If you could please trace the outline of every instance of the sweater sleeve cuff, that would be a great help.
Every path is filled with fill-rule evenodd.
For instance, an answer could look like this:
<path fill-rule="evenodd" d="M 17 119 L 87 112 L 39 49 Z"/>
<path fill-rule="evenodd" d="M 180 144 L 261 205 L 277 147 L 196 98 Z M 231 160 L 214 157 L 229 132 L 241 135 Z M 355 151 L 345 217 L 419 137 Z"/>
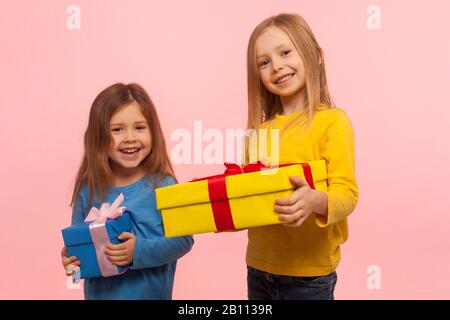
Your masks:
<path fill-rule="evenodd" d="M 326 216 L 317 214 L 315 212 L 315 221 L 318 226 L 322 228 L 324 228 L 328 226 L 329 225 L 328 212 Z"/>
<path fill-rule="evenodd" d="M 335 210 L 333 206 L 333 195 L 328 192 L 327 193 L 327 213 L 326 215 L 322 215 L 315 213 L 315 221 L 317 225 L 321 228 L 323 228 L 327 227 L 331 224 L 334 223 L 334 216 Z"/>

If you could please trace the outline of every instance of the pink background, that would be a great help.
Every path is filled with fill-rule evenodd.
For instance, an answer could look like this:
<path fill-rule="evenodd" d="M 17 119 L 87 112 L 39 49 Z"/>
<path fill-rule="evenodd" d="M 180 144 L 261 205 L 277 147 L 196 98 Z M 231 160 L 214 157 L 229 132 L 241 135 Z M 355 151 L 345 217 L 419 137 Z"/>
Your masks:
<path fill-rule="evenodd" d="M 448 193 L 450 150 L 450 102 L 448 85 L 450 81 L 450 47 L 446 35 L 450 27 L 450 1 L 327 0 L 183 1 L 116 1 L 106 0 L 46 1 L 0 0 L 0 82 L 1 208 L 0 299 L 78 299 L 83 297 L 82 290 L 68 288 L 60 259 L 62 243 L 60 229 L 70 224 L 69 204 L 74 178 L 82 153 L 82 140 L 92 99 L 106 86 L 118 81 L 141 83 L 149 92 L 157 107 L 170 150 L 176 143 L 170 141 L 170 135 L 176 128 L 188 128 L 192 133 L 194 120 L 202 120 L 204 128 L 244 128 L 246 120 L 246 47 L 251 31 L 265 17 L 282 12 L 297 12 L 307 19 L 325 51 L 330 87 L 335 101 L 351 118 L 356 134 L 357 176 L 361 194 L 358 206 L 349 219 L 350 239 L 342 248 L 343 258 L 338 268 L 337 299 L 432 299 L 450 299 L 450 251 Z M 198 235 L 193 251 L 179 261 L 174 292 L 175 299 L 246 299 L 245 245 L 246 232 Z M 216 165 L 177 165 L 176 171 L 181 181 L 218 172 L 221 168 Z M 81 7 L 81 30 L 68 30 L 66 8 L 72 3 Z M 381 8 L 381 30 L 369 30 L 365 24 L 369 16 L 365 11 L 373 3 Z M 367 267 L 377 265 L 381 271 L 381 289 L 369 289 Z"/>

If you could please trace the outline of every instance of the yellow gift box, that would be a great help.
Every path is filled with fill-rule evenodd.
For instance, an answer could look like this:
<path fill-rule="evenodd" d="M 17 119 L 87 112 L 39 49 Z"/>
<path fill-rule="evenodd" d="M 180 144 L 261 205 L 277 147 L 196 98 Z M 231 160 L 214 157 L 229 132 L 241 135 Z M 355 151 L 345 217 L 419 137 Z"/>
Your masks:
<path fill-rule="evenodd" d="M 289 180 L 289 176 L 299 176 L 305 179 L 311 187 L 320 190 L 327 190 L 327 173 L 325 161 L 321 160 L 306 163 L 283 165 L 276 167 L 266 167 L 260 163 L 248 165 L 242 168 L 234 164 L 224 164 L 228 167 L 224 174 L 213 176 L 184 183 L 156 189 L 157 208 L 161 211 L 166 237 L 170 237 L 210 232 L 216 232 L 282 223 L 274 209 L 274 203 L 276 199 L 287 197 L 293 193 L 293 187 Z"/>

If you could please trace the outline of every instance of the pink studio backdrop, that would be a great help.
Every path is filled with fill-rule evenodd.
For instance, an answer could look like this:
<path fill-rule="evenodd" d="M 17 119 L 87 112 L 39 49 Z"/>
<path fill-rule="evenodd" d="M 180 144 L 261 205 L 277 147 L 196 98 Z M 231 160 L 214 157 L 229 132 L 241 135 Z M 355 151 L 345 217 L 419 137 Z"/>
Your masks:
<path fill-rule="evenodd" d="M 446 0 L 422 1 L 355 0 L 335 1 L 324 0 L 186 1 L 125 1 L 121 0 L 27 1 L 0 1 L 0 120 L 0 144 L 2 148 L 0 171 L 1 230 L 0 299 L 81 299 L 83 290 L 68 286 L 60 261 L 62 242 L 60 230 L 71 222 L 69 203 L 75 174 L 82 154 L 82 140 L 92 99 L 106 86 L 115 82 L 138 82 L 148 90 L 157 107 L 170 151 L 176 143 L 169 138 L 176 128 L 186 128 L 193 134 L 194 121 L 202 121 L 203 129 L 244 128 L 246 121 L 246 47 L 251 31 L 265 17 L 282 12 L 297 12 L 307 19 L 325 51 L 329 82 L 336 104 L 346 110 L 354 126 L 356 137 L 357 176 L 361 194 L 357 210 L 349 217 L 350 235 L 348 242 L 342 246 L 342 261 L 338 268 L 337 299 L 450 299 L 450 251 L 448 195 L 450 152 L 450 101 L 448 90 L 450 79 L 450 49 L 446 34 L 449 29 L 450 2 Z M 246 276 L 245 261 L 246 232 L 235 233 L 199 235 L 191 252 L 179 261 L 174 290 L 174 299 L 246 299 Z M 183 165 L 175 166 L 180 182 L 221 171 L 220 165 Z M 80 8 L 80 29 L 69 29 L 66 22 L 71 15 L 65 11 L 72 3 Z M 371 5 L 378 5 L 381 29 L 368 28 Z"/>

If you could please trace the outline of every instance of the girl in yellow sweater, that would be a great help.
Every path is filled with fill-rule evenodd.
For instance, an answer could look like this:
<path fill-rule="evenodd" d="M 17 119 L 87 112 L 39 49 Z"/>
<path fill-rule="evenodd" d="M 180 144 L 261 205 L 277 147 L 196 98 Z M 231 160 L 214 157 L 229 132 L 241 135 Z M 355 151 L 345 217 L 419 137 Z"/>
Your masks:
<path fill-rule="evenodd" d="M 248 129 L 265 129 L 269 131 L 279 129 L 279 155 L 271 155 L 270 141 L 264 144 L 267 148 L 268 159 L 258 159 L 270 163 L 270 158 L 279 159 L 279 163 L 292 163 L 325 160 L 328 174 L 328 187 L 326 192 L 311 189 L 306 181 L 299 177 L 290 177 L 295 190 L 292 196 L 275 201 L 275 210 L 283 224 L 248 229 L 249 239 L 246 260 L 248 267 L 248 299 L 333 299 L 337 277 L 335 270 L 340 260 L 340 245 L 346 241 L 348 236 L 347 217 L 355 208 L 358 198 L 358 189 L 355 177 L 354 144 L 353 128 L 346 114 L 334 106 L 328 90 L 323 53 L 310 28 L 303 18 L 294 14 L 281 14 L 269 18 L 260 23 L 253 32 L 249 41 L 247 56 L 249 113 Z"/>

